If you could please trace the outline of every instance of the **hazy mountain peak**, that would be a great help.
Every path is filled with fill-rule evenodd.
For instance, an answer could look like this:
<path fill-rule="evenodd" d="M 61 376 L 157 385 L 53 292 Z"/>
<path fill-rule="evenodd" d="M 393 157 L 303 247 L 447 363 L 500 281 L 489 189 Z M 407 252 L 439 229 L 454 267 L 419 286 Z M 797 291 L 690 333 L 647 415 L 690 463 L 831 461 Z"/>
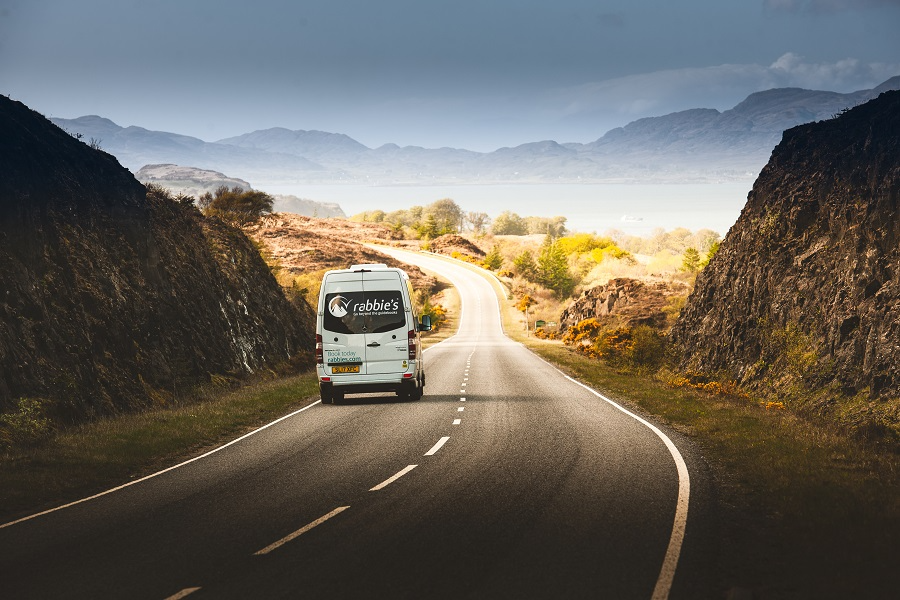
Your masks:
<path fill-rule="evenodd" d="M 111 120 L 97 115 L 86 115 L 69 120 L 73 122 L 93 126 L 100 126 L 111 127 L 119 129 L 123 128 Z"/>
<path fill-rule="evenodd" d="M 896 90 L 900 89 L 900 74 L 889 79 L 872 90 L 873 95 L 878 95 L 886 91 Z"/>
<path fill-rule="evenodd" d="M 220 140 L 216 143 L 246 148 L 264 149 L 268 151 L 288 153 L 315 159 L 335 153 L 361 153 L 370 149 L 345 134 L 332 133 L 316 130 L 292 130 L 280 127 L 256 131 Z"/>

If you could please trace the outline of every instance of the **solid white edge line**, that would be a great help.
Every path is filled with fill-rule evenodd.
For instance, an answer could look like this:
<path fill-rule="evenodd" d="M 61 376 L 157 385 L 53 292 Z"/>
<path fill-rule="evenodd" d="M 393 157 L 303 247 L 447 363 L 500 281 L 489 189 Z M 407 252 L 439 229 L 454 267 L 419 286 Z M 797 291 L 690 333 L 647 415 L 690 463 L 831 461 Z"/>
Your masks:
<path fill-rule="evenodd" d="M 349 508 L 349 506 L 343 506 L 335 509 L 325 515 L 306 525 L 298 530 L 253 554 L 256 556 L 264 555 L 280 547 L 328 520 L 340 513 Z"/>
<path fill-rule="evenodd" d="M 275 420 L 225 444 L 196 457 L 133 481 L 124 484 L 88 497 L 18 519 L 4 524 L 0 524 L 1 529 L 42 516 L 102 497 L 161 475 L 207 457 L 243 440 L 278 423 L 305 411 L 322 402 L 318 400 L 307 406 Z"/>
<path fill-rule="evenodd" d="M 566 379 L 586 389 L 615 408 L 638 421 L 653 431 L 667 447 L 676 464 L 679 481 L 675 516 L 671 535 L 660 573 L 651 598 L 655 600 L 665 600 L 669 595 L 677 566 L 685 533 L 688 513 L 690 489 L 689 473 L 685 462 L 674 443 L 656 426 L 621 406 L 590 387 L 564 374 Z"/>
<path fill-rule="evenodd" d="M 440 438 L 440 440 L 427 452 L 426 452 L 424 456 L 433 456 L 451 437 L 447 436 Z"/>
<path fill-rule="evenodd" d="M 201 589 L 200 587 L 192 587 L 190 588 L 186 588 L 171 596 L 164 600 L 180 600 L 197 591 Z"/>
<path fill-rule="evenodd" d="M 377 491 L 382 489 L 386 487 L 400 478 L 418 466 L 419 465 L 409 465 L 391 477 L 382 482 L 369 490 L 370 491 Z"/>

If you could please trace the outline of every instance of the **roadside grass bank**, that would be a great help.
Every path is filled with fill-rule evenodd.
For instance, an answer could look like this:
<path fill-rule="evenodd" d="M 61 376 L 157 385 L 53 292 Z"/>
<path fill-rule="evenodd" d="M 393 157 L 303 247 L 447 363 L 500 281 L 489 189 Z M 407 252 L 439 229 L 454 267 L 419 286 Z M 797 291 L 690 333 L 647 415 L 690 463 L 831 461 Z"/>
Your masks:
<path fill-rule="evenodd" d="M 460 310 L 461 304 L 459 294 L 455 287 L 450 283 L 435 273 L 422 269 L 427 274 L 445 282 L 446 287 L 433 298 L 432 303 L 441 305 L 445 311 L 445 318 L 439 329 L 429 332 L 425 332 L 421 336 L 423 346 L 427 348 L 448 339 L 456 334 L 460 323 Z"/>
<path fill-rule="evenodd" d="M 542 340 L 528 334 L 507 288 L 488 272 L 469 266 L 490 280 L 501 302 L 505 333 L 576 379 L 591 386 L 629 408 L 688 436 L 701 452 L 712 473 L 717 505 L 718 563 L 715 567 L 721 587 L 712 597 L 726 597 L 730 590 L 748 590 L 754 599 L 895 598 L 900 585 L 900 455 L 854 440 L 838 429 L 811 422 L 776 405 L 749 397 L 710 393 L 684 387 L 669 387 L 663 374 L 634 373 L 615 369 L 598 360 L 576 353 L 558 341 Z"/>
<path fill-rule="evenodd" d="M 120 485 L 201 454 L 288 413 L 318 400 L 318 386 L 314 370 L 297 375 L 249 383 L 235 390 L 208 390 L 205 398 L 188 404 L 102 419 L 60 432 L 44 443 L 32 448 L 14 449 L 0 455 L 0 523 L 67 503 Z"/>

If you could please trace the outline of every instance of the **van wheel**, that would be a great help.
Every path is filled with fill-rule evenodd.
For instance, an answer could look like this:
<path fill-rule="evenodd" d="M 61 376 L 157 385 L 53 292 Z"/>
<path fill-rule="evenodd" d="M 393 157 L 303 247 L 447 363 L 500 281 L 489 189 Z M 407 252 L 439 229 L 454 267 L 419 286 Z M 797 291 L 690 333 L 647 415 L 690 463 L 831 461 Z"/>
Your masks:
<path fill-rule="evenodd" d="M 417 401 L 423 397 L 424 393 L 424 379 L 418 387 L 414 388 L 412 392 L 412 399 Z"/>
<path fill-rule="evenodd" d="M 406 380 L 400 387 L 396 392 L 399 400 L 405 402 L 411 399 L 415 399 L 416 388 L 412 381 Z"/>
<path fill-rule="evenodd" d="M 326 386 L 320 384 L 320 397 L 322 404 L 333 404 L 334 402 L 333 390 L 332 386 Z"/>
<path fill-rule="evenodd" d="M 332 392 L 332 404 L 339 404 L 343 402 L 344 398 L 344 392 L 336 390 Z"/>

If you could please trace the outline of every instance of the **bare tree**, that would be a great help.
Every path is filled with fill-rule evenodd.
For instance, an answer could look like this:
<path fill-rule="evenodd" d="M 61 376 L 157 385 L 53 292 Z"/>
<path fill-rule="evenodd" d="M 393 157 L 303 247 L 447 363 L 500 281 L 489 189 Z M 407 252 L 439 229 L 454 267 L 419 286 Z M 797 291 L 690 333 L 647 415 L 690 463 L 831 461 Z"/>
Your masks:
<path fill-rule="evenodd" d="M 490 222 L 488 214 L 484 212 L 471 211 L 465 213 L 465 221 L 476 235 L 480 235 L 485 232 Z"/>

